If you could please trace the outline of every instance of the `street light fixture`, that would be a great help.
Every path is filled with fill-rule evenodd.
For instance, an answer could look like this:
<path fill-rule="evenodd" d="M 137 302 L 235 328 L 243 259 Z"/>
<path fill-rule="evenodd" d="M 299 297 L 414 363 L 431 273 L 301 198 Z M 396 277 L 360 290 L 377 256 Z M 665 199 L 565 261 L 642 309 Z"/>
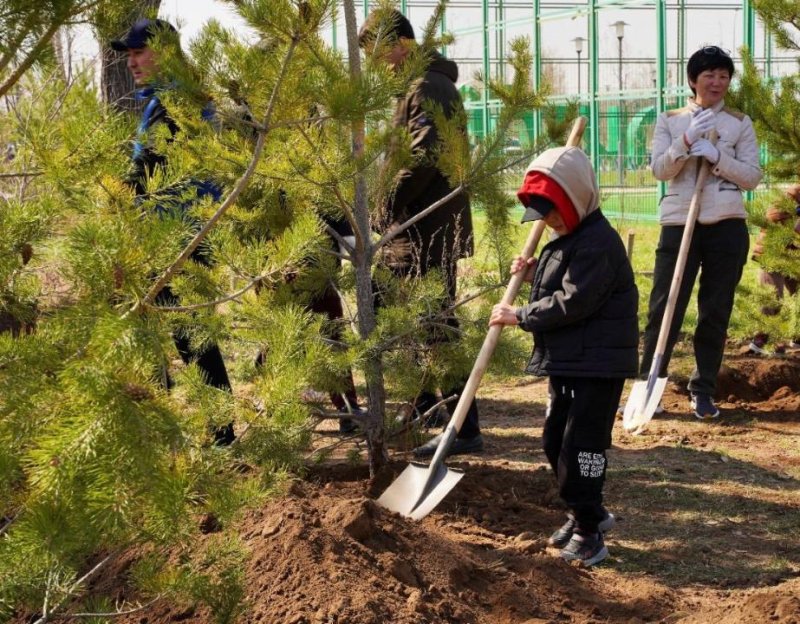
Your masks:
<path fill-rule="evenodd" d="M 622 20 L 620 20 L 611 25 L 615 28 L 616 36 L 618 40 L 618 77 L 619 97 L 618 116 L 619 114 L 618 127 L 618 163 L 619 185 L 624 186 L 624 180 L 623 153 L 624 147 L 624 136 L 623 129 L 624 115 L 622 114 L 623 88 L 622 56 L 623 52 L 622 42 L 623 42 L 625 28 L 628 24 Z"/>
<path fill-rule="evenodd" d="M 583 43 L 588 40 L 582 37 L 577 37 L 572 40 L 574 44 L 577 56 L 578 66 L 578 72 L 577 76 L 578 80 L 577 91 L 579 98 L 581 94 L 581 54 L 583 50 Z"/>

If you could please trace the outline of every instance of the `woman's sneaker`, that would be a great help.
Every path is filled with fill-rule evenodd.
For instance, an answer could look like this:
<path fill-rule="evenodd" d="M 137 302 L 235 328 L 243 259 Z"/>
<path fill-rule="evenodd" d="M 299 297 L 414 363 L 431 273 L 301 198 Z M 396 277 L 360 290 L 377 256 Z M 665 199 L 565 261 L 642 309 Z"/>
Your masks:
<path fill-rule="evenodd" d="M 573 514 L 569 513 L 567 517 L 567 521 L 549 537 L 548 544 L 554 547 L 563 548 L 571 541 L 577 525 Z M 615 518 L 612 514 L 607 512 L 605 517 L 598 525 L 598 530 L 603 534 L 611 530 L 615 524 Z"/>
<path fill-rule="evenodd" d="M 575 533 L 567 544 L 561 551 L 561 557 L 567 561 L 579 561 L 585 568 L 596 564 L 605 559 L 609 555 L 608 550 L 604 543 L 603 534 L 599 532 L 595 534 L 584 535 Z"/>

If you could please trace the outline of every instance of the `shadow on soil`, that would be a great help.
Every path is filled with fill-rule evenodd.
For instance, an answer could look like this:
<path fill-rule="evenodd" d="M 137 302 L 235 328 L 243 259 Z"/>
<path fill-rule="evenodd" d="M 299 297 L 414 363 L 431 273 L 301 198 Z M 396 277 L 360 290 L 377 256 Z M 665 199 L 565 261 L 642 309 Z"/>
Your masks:
<path fill-rule="evenodd" d="M 800 560 L 800 542 L 794 538 L 800 503 L 800 482 L 785 475 L 711 451 L 681 447 L 658 446 L 644 450 L 613 450 L 611 454 L 606 492 L 610 507 L 620 515 L 620 522 L 611 542 L 614 555 L 622 571 L 641 572 L 658 576 L 671 586 L 703 584 L 719 587 L 749 587 L 776 583 L 800 572 L 795 562 Z"/>
<path fill-rule="evenodd" d="M 800 560 L 800 541 L 793 538 L 800 509 L 800 482 L 783 473 L 732 458 L 717 450 L 691 448 L 690 444 L 716 446 L 762 422 L 779 422 L 790 414 L 782 410 L 751 412 L 726 410 L 723 418 L 711 424 L 693 419 L 688 413 L 665 413 L 657 418 L 661 429 L 680 431 L 672 446 L 653 441 L 657 446 L 639 450 L 616 447 L 611 451 L 606 492 L 608 505 L 620 519 L 616 530 L 608 536 L 612 559 L 608 564 L 624 571 L 656 576 L 669 586 L 752 587 L 776 583 L 800 572 L 795 562 Z M 539 434 L 544 418 L 544 403 L 523 404 L 492 399 L 479 401 L 484 425 L 485 452 L 475 457 L 492 463 L 480 465 L 450 457 L 449 466 L 465 468 L 466 476 L 436 511 L 471 523 L 485 531 L 510 536 L 528 531 L 543 539 L 563 521 L 563 507 L 541 448 Z M 622 436 L 617 428 L 614 439 Z"/>

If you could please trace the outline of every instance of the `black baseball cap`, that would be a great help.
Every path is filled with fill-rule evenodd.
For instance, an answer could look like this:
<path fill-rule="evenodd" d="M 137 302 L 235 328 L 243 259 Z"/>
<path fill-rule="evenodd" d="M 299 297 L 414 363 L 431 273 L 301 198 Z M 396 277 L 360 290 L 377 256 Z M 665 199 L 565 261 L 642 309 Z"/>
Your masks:
<path fill-rule="evenodd" d="M 529 203 L 526 207 L 522 220 L 522 223 L 544 219 L 547 214 L 552 210 L 556 208 L 555 204 L 549 199 L 541 195 L 531 195 L 529 198 Z"/>
<path fill-rule="evenodd" d="M 138 49 L 146 47 L 151 39 L 159 33 L 164 33 L 168 32 L 178 34 L 174 26 L 165 20 L 142 18 L 135 22 L 133 25 L 122 39 L 114 40 L 109 43 L 113 49 L 122 52 L 132 49 Z"/>
<path fill-rule="evenodd" d="M 378 9 L 370 14 L 361 28 L 359 34 L 359 45 L 362 49 L 368 44 L 374 42 L 379 32 L 386 38 L 393 41 L 402 38 L 413 40 L 415 39 L 415 33 L 409 20 L 399 11 L 395 9 L 387 11 L 382 9 Z"/>

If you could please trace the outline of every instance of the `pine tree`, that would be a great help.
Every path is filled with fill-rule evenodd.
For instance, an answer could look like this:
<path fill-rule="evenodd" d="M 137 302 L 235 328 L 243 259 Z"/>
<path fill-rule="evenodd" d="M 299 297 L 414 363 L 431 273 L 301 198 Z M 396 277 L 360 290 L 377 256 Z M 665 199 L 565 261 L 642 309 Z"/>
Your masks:
<path fill-rule="evenodd" d="M 209 602 L 222 622 L 236 616 L 241 550 L 212 544 L 203 552 L 193 552 L 201 516 L 212 516 L 225 529 L 238 510 L 279 486 L 286 471 L 299 469 L 316 419 L 332 415 L 300 399 L 305 388 L 333 389 L 349 367 L 365 372 L 370 417 L 364 421 L 371 473 L 379 471 L 386 458 L 386 396 L 406 397 L 468 368 L 483 335 L 486 309 L 498 295 L 488 294 L 476 305 L 439 310 L 444 288 L 436 276 L 392 283 L 396 298 L 375 314 L 371 279 L 390 280 L 379 268 L 379 251 L 394 234 L 372 235 L 377 211 L 391 191 L 394 174 L 413 161 L 409 138 L 388 123 L 393 99 L 424 71 L 427 53 L 443 43 L 435 36 L 445 3 L 436 9 L 414 57 L 399 75 L 358 54 L 353 2 L 343 3 L 350 47 L 346 57 L 325 44 L 319 33 L 338 9 L 334 0 L 236 0 L 230 3 L 261 37 L 259 45 L 248 45 L 217 23 L 209 23 L 187 53 L 157 39 L 162 77 L 172 86 L 161 98 L 181 132 L 156 131 L 151 139 L 169 163 L 148 179 L 146 196 L 136 199 L 126 183 L 134 120 L 103 102 L 86 73 L 68 85 L 45 64 L 15 79 L 18 94 L 1 128 L 19 147 L 0 225 L 2 308 L 20 319 L 36 320 L 36 331 L 0 334 L 0 574 L 0 621 L 22 605 L 39 613 L 38 623 L 73 607 L 93 576 L 133 543 L 141 546 L 140 587 L 149 596 L 170 595 Z M 486 209 L 491 253 L 503 279 L 509 253 L 509 200 L 502 173 L 512 163 L 502 150 L 508 129 L 523 112 L 543 105 L 543 94 L 530 89 L 531 58 L 525 40 L 512 43 L 513 83 L 506 85 L 483 78 L 503 106 L 494 131 L 472 152 L 458 122 L 432 109 L 442 141 L 438 163 L 454 185 Z M 263 367 L 236 365 L 237 383 L 251 383 L 257 402 L 207 386 L 195 365 L 175 371 L 171 332 L 182 331 L 198 346 L 214 340 L 229 354 L 265 354 Z M 306 309 L 307 300 L 331 281 L 355 307 L 356 329 L 331 345 L 323 320 Z M 222 201 L 194 201 L 186 215 L 168 212 L 154 218 L 157 205 L 193 194 L 192 180 L 212 180 L 225 190 Z M 429 343 L 430 331 L 447 323 L 442 314 L 459 314 L 466 332 L 460 343 Z M 210 444 L 210 430 L 236 421 L 240 440 L 225 451 Z M 357 234 L 354 248 L 325 225 L 324 217 L 346 218 Z M 179 306 L 161 306 L 155 296 L 166 283 L 181 298 Z M 191 260 L 191 252 L 202 244 L 216 261 L 209 267 Z M 220 124 L 206 123 L 199 114 L 210 99 L 215 102 Z M 128 5 L 107 3 L 97 28 Z M 482 291 L 498 286 L 496 276 L 478 278 L 470 285 Z M 532 151 L 540 149 L 565 130 L 554 126 Z M 164 552 L 183 552 L 177 567 Z M 349 260 L 349 267 L 339 272 L 335 256 Z M 47 33 L 60 14 L 34 31 Z M 341 243 L 342 253 L 331 250 L 330 236 Z M 208 557 L 219 564 L 203 572 Z M 381 162 L 392 142 L 392 159 Z"/>
<path fill-rule="evenodd" d="M 753 118 L 759 141 L 767 145 L 770 157 L 765 170 L 772 181 L 795 186 L 800 180 L 800 136 L 794 122 L 800 112 L 800 72 L 778 78 L 768 78 L 762 75 L 749 51 L 744 50 L 742 76 L 739 86 L 732 94 L 732 103 Z M 782 189 L 777 189 L 762 196 L 749 207 L 750 221 L 762 229 L 755 246 L 759 262 L 765 270 L 800 279 L 800 215 L 796 214 L 797 200 Z M 794 3 L 783 0 L 757 0 L 753 6 L 781 50 L 800 51 L 800 24 Z M 770 320 L 773 333 L 786 338 L 796 338 L 795 312 L 797 295 L 785 303 L 783 313 Z M 774 297 L 759 293 L 752 296 L 757 299 L 766 299 L 766 303 L 775 307 Z"/>

